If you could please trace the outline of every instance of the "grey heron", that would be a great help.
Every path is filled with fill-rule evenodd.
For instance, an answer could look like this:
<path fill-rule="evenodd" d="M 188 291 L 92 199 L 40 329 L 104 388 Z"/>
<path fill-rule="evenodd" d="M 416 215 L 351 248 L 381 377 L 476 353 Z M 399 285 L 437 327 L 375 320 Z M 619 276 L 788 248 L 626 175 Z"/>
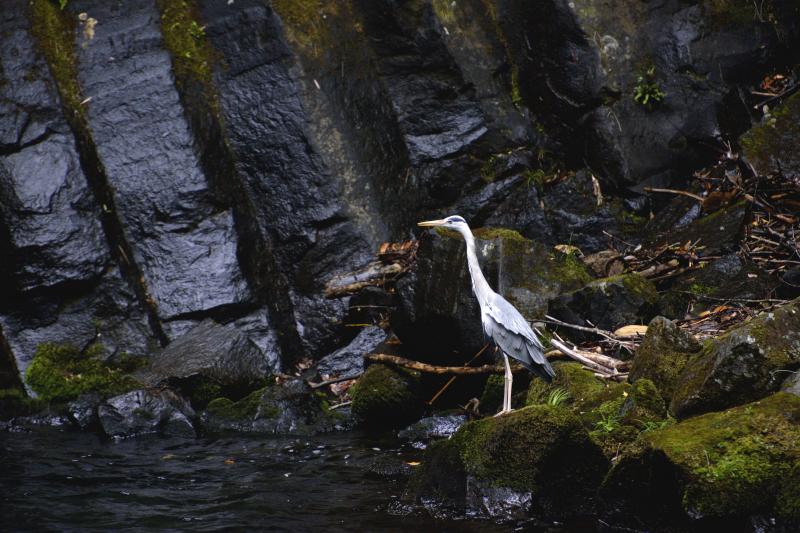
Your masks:
<path fill-rule="evenodd" d="M 460 216 L 454 215 L 444 219 L 419 222 L 420 227 L 441 227 L 457 231 L 462 235 L 466 243 L 466 252 L 468 269 L 471 277 L 473 292 L 479 304 L 482 324 L 485 334 L 503 354 L 505 370 L 503 406 L 498 415 L 511 411 L 511 395 L 513 378 L 508 358 L 512 357 L 533 373 L 549 382 L 556 375 L 543 353 L 543 346 L 537 335 L 519 311 L 502 296 L 491 289 L 482 272 L 476 254 L 474 237 L 466 221 Z"/>

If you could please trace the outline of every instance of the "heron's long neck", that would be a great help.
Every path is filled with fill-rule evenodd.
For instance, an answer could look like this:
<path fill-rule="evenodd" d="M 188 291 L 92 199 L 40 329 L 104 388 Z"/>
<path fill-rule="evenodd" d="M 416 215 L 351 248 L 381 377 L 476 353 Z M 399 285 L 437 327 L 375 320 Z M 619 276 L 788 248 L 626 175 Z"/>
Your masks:
<path fill-rule="evenodd" d="M 474 238 L 470 231 L 464 231 L 463 235 L 466 242 L 467 252 L 467 258 L 468 268 L 472 279 L 474 291 L 478 297 L 479 303 L 483 303 L 479 295 L 486 295 L 491 294 L 492 290 L 485 278 L 480 268 L 477 257 Z"/>

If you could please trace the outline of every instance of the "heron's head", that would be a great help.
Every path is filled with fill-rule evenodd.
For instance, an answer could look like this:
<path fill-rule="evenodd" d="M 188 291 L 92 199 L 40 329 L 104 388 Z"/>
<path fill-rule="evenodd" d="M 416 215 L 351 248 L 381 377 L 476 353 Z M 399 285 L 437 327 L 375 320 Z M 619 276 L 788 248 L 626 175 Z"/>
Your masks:
<path fill-rule="evenodd" d="M 462 232 L 470 229 L 463 217 L 456 215 L 454 215 L 438 220 L 423 221 L 418 223 L 418 226 L 425 227 L 442 227 Z"/>

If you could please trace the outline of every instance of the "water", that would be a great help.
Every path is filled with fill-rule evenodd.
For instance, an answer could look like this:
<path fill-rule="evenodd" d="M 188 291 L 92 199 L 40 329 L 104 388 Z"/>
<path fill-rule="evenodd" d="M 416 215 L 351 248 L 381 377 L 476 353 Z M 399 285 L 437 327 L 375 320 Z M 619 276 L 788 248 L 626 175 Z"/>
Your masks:
<path fill-rule="evenodd" d="M 380 454 L 393 454 L 407 461 L 419 460 L 412 451 L 402 451 L 395 441 L 352 433 L 303 438 L 280 438 L 237 436 L 213 439 L 179 440 L 147 437 L 112 443 L 91 434 L 50 430 L 30 433 L 0 433 L 0 530 L 191 530 L 195 531 L 268 529 L 272 531 L 511 531 L 521 529 L 519 524 L 499 525 L 485 520 L 437 520 L 423 510 L 410 508 L 400 502 L 403 483 L 374 477 L 368 473 L 368 467 Z M 522 529 L 540 531 L 527 524 Z"/>

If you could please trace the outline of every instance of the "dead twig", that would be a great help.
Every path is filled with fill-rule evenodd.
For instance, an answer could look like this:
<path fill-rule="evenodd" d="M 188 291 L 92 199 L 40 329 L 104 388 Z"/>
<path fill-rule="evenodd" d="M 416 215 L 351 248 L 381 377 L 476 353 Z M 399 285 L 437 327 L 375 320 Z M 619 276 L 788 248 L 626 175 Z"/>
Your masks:
<path fill-rule="evenodd" d="M 361 376 L 361 373 L 355 375 L 344 377 L 340 377 L 331 379 L 317 383 L 307 382 L 311 389 L 317 389 L 326 386 L 338 383 L 345 381 L 352 380 L 356 379 Z"/>
<path fill-rule="evenodd" d="M 644 191 L 648 192 L 667 193 L 680 195 L 688 197 L 696 200 L 700 202 L 704 202 L 705 198 L 699 195 L 686 191 L 679 190 L 673 189 L 660 188 L 644 187 Z"/>

